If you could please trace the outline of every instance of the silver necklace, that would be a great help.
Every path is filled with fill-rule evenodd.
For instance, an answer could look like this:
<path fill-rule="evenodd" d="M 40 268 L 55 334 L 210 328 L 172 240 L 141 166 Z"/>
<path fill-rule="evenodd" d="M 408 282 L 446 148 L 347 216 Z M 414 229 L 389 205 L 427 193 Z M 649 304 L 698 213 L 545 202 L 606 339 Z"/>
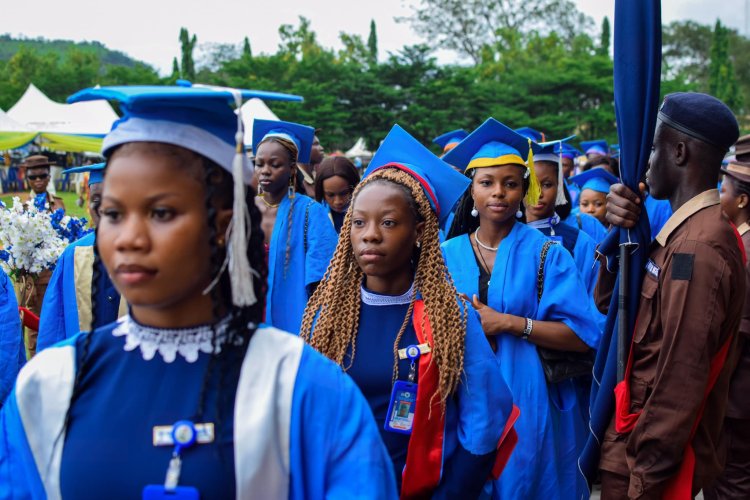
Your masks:
<path fill-rule="evenodd" d="M 494 252 L 498 252 L 499 247 L 491 247 L 481 242 L 478 236 L 479 229 L 478 227 L 474 234 L 476 243 L 482 248 L 488 251 Z"/>

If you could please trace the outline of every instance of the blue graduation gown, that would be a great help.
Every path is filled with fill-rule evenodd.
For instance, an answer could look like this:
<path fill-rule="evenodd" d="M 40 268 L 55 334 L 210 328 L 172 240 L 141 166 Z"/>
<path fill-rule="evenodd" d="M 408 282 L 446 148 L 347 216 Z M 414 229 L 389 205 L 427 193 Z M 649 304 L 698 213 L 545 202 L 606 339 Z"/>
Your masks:
<path fill-rule="evenodd" d="M 200 352 L 193 363 L 179 356 L 169 363 L 158 354 L 147 361 L 138 349 L 124 350 L 128 336 L 115 336 L 119 323 L 96 330 L 91 340 L 86 373 L 80 383 L 85 387 L 73 405 L 67 435 L 59 442 L 56 456 L 53 445 L 67 410 L 85 335 L 77 336 L 40 352 L 22 371 L 0 418 L 0 498 L 56 497 L 73 498 L 107 498 L 115 494 L 123 498 L 139 498 L 144 484 L 162 484 L 173 447 L 152 446 L 152 426 L 170 424 L 194 415 L 210 355 Z M 369 498 L 396 498 L 395 482 L 388 457 L 376 430 L 373 417 L 361 393 L 341 369 L 305 345 L 299 338 L 272 328 L 261 328 L 254 334 L 242 364 L 223 382 L 224 394 L 235 394 L 217 403 L 215 385 L 209 387 L 203 422 L 216 422 L 216 438 L 211 444 L 198 444 L 183 452 L 180 484 L 198 488 L 202 498 L 247 498 L 251 493 L 261 498 L 349 498 L 363 495 Z M 215 408 L 222 407 L 222 421 L 216 421 Z M 36 463 L 48 464 L 46 474 Z"/>
<path fill-rule="evenodd" d="M 518 443 L 501 477 L 493 486 L 493 498 L 512 499 L 538 498 L 547 500 L 579 498 L 576 492 L 577 457 L 585 436 L 585 423 L 575 382 L 569 380 L 553 385 L 547 384 L 535 345 L 509 334 L 496 335 L 497 347 L 496 356 L 500 362 L 500 372 L 510 387 L 514 401 L 521 413 L 516 425 Z M 488 296 L 489 306 L 500 312 L 545 321 L 561 321 L 571 328 L 582 341 L 594 349 L 598 346 L 601 334 L 593 319 L 594 313 L 574 261 L 567 250 L 560 245 L 551 246 L 545 263 L 544 292 L 540 303 L 537 298 L 537 274 L 542 246 L 547 239 L 541 232 L 517 222 L 499 247 L 490 281 Z M 478 293 L 479 270 L 468 235 L 461 235 L 443 244 L 447 264 L 458 291 L 471 296 Z"/>
<path fill-rule="evenodd" d="M 0 267 L 0 408 L 11 389 L 18 373 L 25 361 L 25 354 L 19 312 L 13 283 Z"/>
<path fill-rule="evenodd" d="M 44 296 L 38 336 L 37 352 L 82 331 L 88 330 L 91 317 L 91 298 L 93 271 L 95 234 L 93 232 L 67 246 L 58 260 Z M 115 287 L 101 261 L 96 302 L 97 307 L 95 328 L 111 323 L 116 320 L 120 311 L 127 312 Z"/>
<path fill-rule="evenodd" d="M 573 211 L 563 222 L 574 227 L 575 227 L 589 235 L 597 245 L 602 242 L 608 232 L 606 227 L 599 222 L 599 220 L 589 214 L 581 213 L 578 211 Z"/>
<path fill-rule="evenodd" d="M 673 213 L 669 200 L 657 200 L 650 195 L 646 195 L 644 203 L 649 219 L 652 240 L 654 240 Z"/>
<path fill-rule="evenodd" d="M 452 498 L 458 491 L 470 498 L 470 492 L 480 493 L 492 467 L 498 443 L 513 406 L 513 400 L 508 387 L 500 374 L 499 360 L 494 356 L 483 334 L 476 312 L 470 309 L 467 316 L 467 329 L 465 342 L 464 373 L 457 391 L 447 402 L 445 418 L 441 479 L 432 496 Z M 378 305 L 361 304 L 356 354 L 348 373 L 363 392 L 374 414 L 379 431 L 388 449 L 399 485 L 406 460 L 410 436 L 384 430 L 392 390 L 393 346 L 408 309 L 409 294 L 405 302 L 388 304 L 388 296 L 378 296 L 383 303 Z M 411 319 L 402 337 L 399 348 L 418 343 Z M 398 380 L 408 380 L 410 362 L 402 359 L 399 363 Z M 418 369 L 416 382 L 420 383 Z M 414 425 L 420 425 L 417 417 Z"/>
<path fill-rule="evenodd" d="M 299 331 L 303 314 L 309 297 L 309 286 L 322 280 L 338 241 L 338 237 L 325 210 L 321 205 L 305 195 L 296 194 L 293 200 L 285 196 L 279 207 L 270 242 L 267 301 L 266 306 L 266 323 L 285 331 L 295 332 Z M 291 241 L 287 242 L 289 210 L 293 209 L 292 216 Z M 286 263 L 287 246 L 289 246 L 289 257 Z M 307 218 L 307 229 L 304 227 Z"/>

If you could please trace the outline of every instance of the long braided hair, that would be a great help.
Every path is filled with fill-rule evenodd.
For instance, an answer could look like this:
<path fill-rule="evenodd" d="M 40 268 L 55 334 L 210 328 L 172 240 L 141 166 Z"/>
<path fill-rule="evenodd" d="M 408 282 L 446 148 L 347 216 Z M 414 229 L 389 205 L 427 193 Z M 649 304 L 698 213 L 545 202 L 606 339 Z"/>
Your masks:
<path fill-rule="evenodd" d="M 353 193 L 353 200 L 345 216 L 339 241 L 326 274 L 309 301 L 303 317 L 300 335 L 316 349 L 345 369 L 350 367 L 356 353 L 356 339 L 359 327 L 360 303 L 360 289 L 365 275 L 356 262 L 350 237 L 352 209 L 358 195 L 369 186 L 380 184 L 394 185 L 404 191 L 415 212 L 418 221 L 423 220 L 425 224 L 421 248 L 415 252 L 416 269 L 414 279 L 415 294 L 421 294 L 433 333 L 432 362 L 436 363 L 439 374 L 439 395 L 444 408 L 445 402 L 454 392 L 460 382 L 464 361 L 466 326 L 466 316 L 462 314 L 461 306 L 468 307 L 459 297 L 448 271 L 440 248 L 438 220 L 421 186 L 412 176 L 397 168 L 383 168 L 373 173 L 359 184 Z"/>
<path fill-rule="evenodd" d="M 289 156 L 290 176 L 289 185 L 294 187 L 294 193 L 306 194 L 305 189 L 297 170 L 298 149 L 295 143 L 282 137 L 274 136 L 269 136 L 258 143 L 258 148 L 263 144 L 267 142 L 274 142 L 282 146 Z M 287 219 L 287 229 L 284 268 L 284 275 L 286 275 L 290 259 L 291 247 L 291 238 L 294 206 L 295 204 L 293 199 L 290 199 L 290 206 Z"/>
<path fill-rule="evenodd" d="M 208 389 L 214 382 L 214 372 L 219 368 L 218 393 L 216 398 L 217 436 L 221 431 L 223 416 L 220 412 L 221 404 L 235 395 L 222 390 L 229 371 L 239 372 L 241 361 L 256 327 L 262 322 L 265 301 L 267 269 L 263 247 L 264 236 L 260 225 L 261 215 L 254 201 L 255 191 L 248 187 L 246 197 L 250 213 L 251 223 L 248 257 L 253 268 L 259 274 L 252 280 L 258 302 L 250 307 L 232 307 L 231 284 L 227 273 L 223 273 L 210 293 L 214 318 L 211 325 L 213 353 L 207 367 L 200 390 L 195 418 L 198 422 L 203 416 Z M 232 176 L 211 160 L 180 147 L 157 143 L 151 143 L 162 154 L 174 156 L 183 165 L 196 164 L 197 175 L 203 175 L 205 190 L 205 203 L 208 233 L 207 238 L 210 247 L 211 277 L 220 275 L 226 255 L 226 249 L 217 245 L 216 209 L 231 209 L 233 202 L 233 185 Z M 71 397 L 62 428 L 56 439 L 48 466 L 54 456 L 54 450 L 69 427 L 73 405 L 82 392 L 82 381 L 90 365 L 90 347 L 97 319 L 97 286 L 101 272 L 101 259 L 95 240 L 91 304 L 92 310 L 92 320 L 90 331 L 83 334 L 81 351 L 78 355 L 78 364 Z M 221 320 L 222 306 L 229 305 L 224 318 L 228 322 L 227 335 L 220 340 L 217 334 L 217 327 Z M 114 151 L 130 146 L 126 144 Z"/>

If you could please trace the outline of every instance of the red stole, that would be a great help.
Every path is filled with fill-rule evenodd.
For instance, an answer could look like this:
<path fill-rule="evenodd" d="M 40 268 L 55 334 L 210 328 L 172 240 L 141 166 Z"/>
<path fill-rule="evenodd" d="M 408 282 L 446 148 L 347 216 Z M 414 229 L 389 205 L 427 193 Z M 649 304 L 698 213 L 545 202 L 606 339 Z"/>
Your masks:
<path fill-rule="evenodd" d="M 408 447 L 406 463 L 402 478 L 401 499 L 429 498 L 440 482 L 443 462 L 443 450 L 445 426 L 445 417 L 440 403 L 438 367 L 432 363 L 431 352 L 423 354 L 419 357 L 419 378 L 413 428 Z M 513 426 L 520 413 L 519 409 L 514 405 L 498 445 L 497 457 L 492 470 L 492 478 L 497 479 L 505 466 L 518 440 L 516 432 Z M 431 326 L 425 312 L 423 300 L 417 300 L 414 305 L 413 324 L 419 345 L 427 342 L 432 348 L 434 346 Z"/>

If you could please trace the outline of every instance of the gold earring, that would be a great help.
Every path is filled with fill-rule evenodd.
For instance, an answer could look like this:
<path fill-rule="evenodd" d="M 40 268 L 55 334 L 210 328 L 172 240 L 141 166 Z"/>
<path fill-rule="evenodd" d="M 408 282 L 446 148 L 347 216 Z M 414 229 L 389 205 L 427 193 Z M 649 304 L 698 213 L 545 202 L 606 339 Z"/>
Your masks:
<path fill-rule="evenodd" d="M 225 241 L 223 237 L 219 237 L 218 239 L 217 237 L 217 245 L 221 248 L 223 248 L 225 244 Z"/>

